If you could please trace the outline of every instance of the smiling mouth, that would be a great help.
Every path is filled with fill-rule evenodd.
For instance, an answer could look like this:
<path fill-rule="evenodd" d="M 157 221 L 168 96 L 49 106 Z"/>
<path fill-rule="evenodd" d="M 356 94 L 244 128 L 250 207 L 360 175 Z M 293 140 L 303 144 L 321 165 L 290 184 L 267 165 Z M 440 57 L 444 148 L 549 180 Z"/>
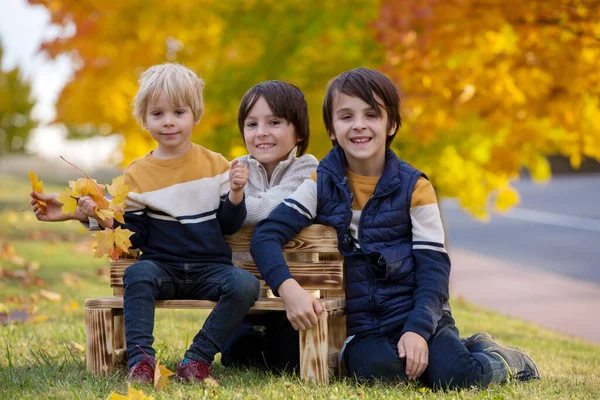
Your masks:
<path fill-rule="evenodd" d="M 372 138 L 368 138 L 364 137 L 366 138 L 356 138 L 350 139 L 351 142 L 355 144 L 362 144 L 367 143 L 372 140 Z"/>
<path fill-rule="evenodd" d="M 177 135 L 178 133 L 179 132 L 174 132 L 172 133 L 161 133 L 161 135 L 168 136 Z"/>
<path fill-rule="evenodd" d="M 261 149 L 267 149 L 271 148 L 275 146 L 275 144 L 270 144 L 271 143 L 267 144 L 260 144 L 255 146 L 256 148 Z"/>

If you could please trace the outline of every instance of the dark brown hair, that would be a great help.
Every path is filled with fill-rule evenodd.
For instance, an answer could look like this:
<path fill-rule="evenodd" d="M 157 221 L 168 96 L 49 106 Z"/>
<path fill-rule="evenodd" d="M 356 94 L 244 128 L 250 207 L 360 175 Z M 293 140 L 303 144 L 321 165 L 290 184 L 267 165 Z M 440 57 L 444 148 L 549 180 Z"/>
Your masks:
<path fill-rule="evenodd" d="M 297 146 L 297 156 L 302 156 L 307 150 L 310 136 L 308 108 L 303 92 L 294 84 L 276 80 L 272 80 L 259 83 L 246 92 L 241 101 L 238 113 L 238 126 L 243 138 L 244 136 L 244 122 L 252 108 L 262 95 L 275 116 L 286 120 L 294 126 L 297 139 L 299 139 Z"/>
<path fill-rule="evenodd" d="M 386 138 L 386 146 L 389 147 L 401 125 L 401 119 L 399 111 L 400 101 L 398 90 L 391 80 L 381 73 L 377 71 L 365 68 L 357 68 L 352 70 L 346 71 L 331 80 L 328 84 L 323 104 L 323 116 L 324 122 L 327 132 L 330 136 L 335 133 L 333 125 L 333 121 L 334 103 L 336 96 L 340 93 L 359 98 L 371 106 L 376 112 L 380 114 L 383 108 L 387 113 L 388 119 L 388 131 L 395 127 L 394 133 Z M 378 97 L 383 104 L 379 103 Z M 333 140 L 334 146 L 336 141 Z"/>

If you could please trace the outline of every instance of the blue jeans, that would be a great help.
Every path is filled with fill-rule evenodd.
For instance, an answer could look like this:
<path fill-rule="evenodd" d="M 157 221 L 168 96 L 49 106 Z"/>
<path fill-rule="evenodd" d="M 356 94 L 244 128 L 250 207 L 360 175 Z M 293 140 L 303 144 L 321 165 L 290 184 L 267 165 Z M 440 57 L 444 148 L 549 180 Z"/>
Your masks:
<path fill-rule="evenodd" d="M 221 362 L 225 367 L 236 366 L 253 367 L 271 371 L 299 372 L 300 357 L 299 344 L 299 332 L 292 327 L 286 316 L 286 311 L 280 312 L 270 312 L 262 314 L 247 315 L 241 324 L 226 344 L 222 352 Z"/>
<path fill-rule="evenodd" d="M 146 260 L 142 260 L 125 269 L 124 278 L 124 319 L 129 368 L 148 356 L 155 358 L 155 353 L 152 347 L 154 340 L 153 334 L 155 310 L 155 300 L 184 299 L 211 300 L 217 303 L 185 354 L 185 358 L 212 363 L 216 353 L 220 352 L 227 341 L 239 325 L 249 309 L 259 296 L 259 281 L 248 271 L 230 265 L 216 264 L 210 265 L 181 263 L 169 264 Z"/>
<path fill-rule="evenodd" d="M 459 338 L 459 333 L 454 320 L 448 312 L 444 311 L 444 315 L 438 324 L 438 328 L 428 343 L 429 349 L 429 355 L 428 366 L 420 378 L 423 383 L 435 389 L 447 389 L 476 386 L 487 386 L 491 383 L 504 381 L 508 378 L 506 366 L 497 358 L 484 352 L 470 353 Z M 348 372 L 363 380 L 369 380 L 377 379 L 386 381 L 407 379 L 405 359 L 399 359 L 397 344 L 401 336 L 403 325 L 388 330 L 358 334 L 349 342 L 344 352 L 344 356 Z"/>

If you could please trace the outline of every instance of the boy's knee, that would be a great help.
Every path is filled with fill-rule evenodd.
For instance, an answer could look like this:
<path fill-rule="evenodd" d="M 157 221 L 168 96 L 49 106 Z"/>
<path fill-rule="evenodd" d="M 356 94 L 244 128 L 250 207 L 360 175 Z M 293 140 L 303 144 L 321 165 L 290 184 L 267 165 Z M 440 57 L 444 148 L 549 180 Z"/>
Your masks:
<path fill-rule="evenodd" d="M 154 263 L 150 261 L 139 261 L 134 264 L 126 268 L 123 275 L 123 281 L 124 285 L 129 285 L 141 282 L 149 282 L 154 281 L 157 276 L 158 276 L 160 267 Z"/>
<path fill-rule="evenodd" d="M 254 275 L 243 269 L 239 268 L 235 268 L 232 274 L 230 282 L 228 282 L 228 286 L 232 295 L 233 296 L 242 300 L 249 300 L 254 301 L 258 298 L 260 290 L 260 282 Z"/>

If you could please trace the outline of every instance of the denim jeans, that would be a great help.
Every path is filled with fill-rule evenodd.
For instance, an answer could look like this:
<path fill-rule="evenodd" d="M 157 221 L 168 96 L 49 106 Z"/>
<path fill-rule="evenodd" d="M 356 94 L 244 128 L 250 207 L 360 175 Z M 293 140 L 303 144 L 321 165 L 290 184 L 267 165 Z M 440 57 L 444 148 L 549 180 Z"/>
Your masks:
<path fill-rule="evenodd" d="M 508 378 L 507 369 L 503 362 L 496 357 L 485 352 L 470 353 L 459 338 L 459 333 L 454 320 L 448 311 L 444 311 L 444 315 L 438 324 L 438 328 L 428 343 L 429 357 L 428 366 L 419 379 L 425 384 L 435 389 L 446 389 L 476 386 L 487 386 L 491 383 L 502 382 Z M 397 344 L 400 338 L 403 326 L 399 326 L 373 333 L 357 334 L 348 344 L 344 352 L 344 356 L 348 372 L 363 380 L 406 380 L 406 361 L 398 356 Z"/>
<path fill-rule="evenodd" d="M 217 303 L 185 354 L 185 358 L 212 363 L 216 353 L 220 352 L 227 341 L 240 324 L 249 309 L 259 296 L 259 281 L 247 271 L 230 265 L 217 264 L 209 265 L 180 263 L 170 264 L 147 260 L 143 260 L 136 263 L 126 269 L 124 275 L 124 319 L 129 368 L 147 356 L 156 357 L 152 346 L 154 339 L 153 334 L 155 310 L 155 300 L 182 299 L 211 300 Z"/>
<path fill-rule="evenodd" d="M 291 325 L 286 316 L 286 312 L 270 312 L 263 314 L 247 315 L 241 324 L 226 344 L 222 352 L 221 362 L 225 367 L 234 366 L 253 367 L 271 371 L 299 372 L 300 357 L 299 352 L 299 333 Z"/>

